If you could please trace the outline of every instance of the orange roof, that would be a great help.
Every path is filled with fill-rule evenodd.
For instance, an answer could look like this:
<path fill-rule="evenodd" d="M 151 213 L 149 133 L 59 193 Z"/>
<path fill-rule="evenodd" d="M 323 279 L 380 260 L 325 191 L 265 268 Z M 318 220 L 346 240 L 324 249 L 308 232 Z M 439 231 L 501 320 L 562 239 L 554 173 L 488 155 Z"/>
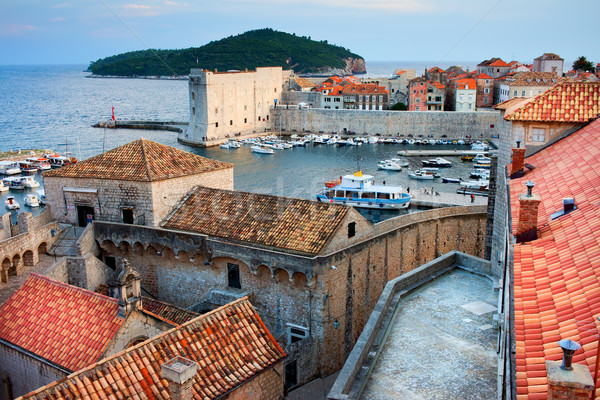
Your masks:
<path fill-rule="evenodd" d="M 32 273 L 20 288 L 4 304 L 0 309 L 0 338 L 21 347 L 26 350 L 73 371 L 80 369 L 98 360 L 125 320 L 118 316 L 118 301 L 112 298 L 60 282 Z"/>
<path fill-rule="evenodd" d="M 44 178 L 51 177 L 86 178 L 146 182 L 158 181 L 229 168 L 233 168 L 233 164 L 210 159 L 145 139 L 139 139 L 88 159 L 72 165 L 43 173 Z"/>
<path fill-rule="evenodd" d="M 341 77 L 334 75 L 335 76 L 330 76 L 329 79 L 330 79 L 336 83 L 340 83 L 343 79 Z"/>
<path fill-rule="evenodd" d="M 484 73 L 480 73 L 475 76 L 476 79 L 494 79 L 488 75 Z"/>
<path fill-rule="evenodd" d="M 489 66 L 500 67 L 508 67 L 509 65 L 505 62 L 503 60 L 499 59 L 489 64 Z"/>
<path fill-rule="evenodd" d="M 530 180 L 535 183 L 534 192 L 541 196 L 538 218 L 538 239 L 514 245 L 514 291 L 516 354 L 517 399 L 546 399 L 547 383 L 544 360 L 561 360 L 562 352 L 556 343 L 561 339 L 569 339 L 579 342 L 584 348 L 575 353 L 573 362 L 588 365 L 593 376 L 598 337 L 596 333 L 600 311 L 600 214 L 597 207 L 600 202 L 600 121 L 596 120 L 580 130 L 527 158 L 526 162 L 537 167 L 520 179 L 510 179 L 511 208 L 513 227 L 517 226 L 519 211 L 519 194 L 526 192 L 525 182 Z M 554 220 L 550 220 L 550 214 L 562 209 L 562 198 L 574 198 L 577 209 Z"/>
<path fill-rule="evenodd" d="M 161 365 L 178 356 L 190 359 L 198 364 L 197 372 L 193 379 L 194 399 L 217 399 L 285 358 L 285 353 L 272 336 L 249 301 L 244 297 L 133 347 L 26 395 L 23 399 L 49 399 L 58 400 L 90 398 L 95 399 L 130 399 L 143 398 L 153 400 L 168 399 L 168 383 L 161 375 Z"/>
<path fill-rule="evenodd" d="M 524 105 L 532 100 L 533 98 L 514 97 L 492 107 L 495 109 L 501 110 L 505 110 L 507 115 L 516 109 L 520 108 Z"/>
<path fill-rule="evenodd" d="M 433 73 L 441 73 L 445 72 L 445 71 L 438 67 L 433 67 L 429 69 L 428 72 Z"/>
<path fill-rule="evenodd" d="M 587 122 L 598 117 L 600 113 L 600 83 L 594 82 L 564 82 L 555 86 L 549 90 L 539 95 L 522 107 L 509 114 L 505 115 L 505 120 L 516 121 L 564 122 Z"/>
<path fill-rule="evenodd" d="M 439 89 L 443 91 L 445 90 L 445 86 L 442 83 L 438 82 L 434 81 L 436 82 L 429 81 L 428 83 Z"/>
<path fill-rule="evenodd" d="M 337 95 L 341 95 L 345 87 L 340 85 L 335 85 L 337 86 L 333 87 L 332 91 L 328 93 L 328 95 L 337 96 Z"/>
<path fill-rule="evenodd" d="M 351 94 L 355 93 L 374 94 L 389 93 L 389 91 L 384 87 L 373 84 L 360 84 L 358 85 L 346 86 L 343 91 L 344 94 Z"/>
<path fill-rule="evenodd" d="M 273 247 L 311 254 L 317 254 L 329 240 L 347 214 L 349 207 L 342 205 L 253 193 L 197 187 L 162 226 L 166 228 L 187 231 L 192 231 L 223 238 L 251 243 L 255 245 Z"/>
<path fill-rule="evenodd" d="M 470 78 L 466 78 L 464 79 L 460 79 L 456 81 L 456 89 L 476 89 L 476 83 L 475 79 Z"/>

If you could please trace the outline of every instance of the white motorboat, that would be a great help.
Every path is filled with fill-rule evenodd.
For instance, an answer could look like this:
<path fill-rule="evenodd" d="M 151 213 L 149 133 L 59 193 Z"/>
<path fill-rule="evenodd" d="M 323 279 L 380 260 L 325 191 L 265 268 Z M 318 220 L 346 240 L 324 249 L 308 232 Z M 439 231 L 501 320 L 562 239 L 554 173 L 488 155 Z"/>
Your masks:
<path fill-rule="evenodd" d="M 36 188 L 40 186 L 40 183 L 35 180 L 33 176 L 29 175 L 30 176 L 25 176 L 18 178 L 23 184 L 24 188 Z"/>
<path fill-rule="evenodd" d="M 490 171 L 485 169 L 476 169 L 470 173 L 470 177 L 473 178 L 485 179 L 489 179 L 490 175 Z"/>
<path fill-rule="evenodd" d="M 39 189 L 41 190 L 37 190 L 36 193 L 38 197 L 39 203 L 43 205 L 46 204 L 45 190 L 43 189 Z"/>
<path fill-rule="evenodd" d="M 8 196 L 5 201 L 5 202 L 7 209 L 11 210 L 15 210 L 20 209 L 20 206 L 13 196 Z"/>
<path fill-rule="evenodd" d="M 25 189 L 25 187 L 20 177 L 7 177 L 2 180 L 3 184 L 7 186 L 9 189 L 14 190 L 21 190 Z"/>
<path fill-rule="evenodd" d="M 223 149 L 230 149 L 235 148 L 229 145 L 231 144 L 227 143 L 224 143 L 220 145 L 220 148 Z"/>
<path fill-rule="evenodd" d="M 370 138 L 369 136 L 368 143 L 373 144 L 375 144 L 379 142 L 379 138 L 375 136 L 371 136 Z"/>
<path fill-rule="evenodd" d="M 443 183 L 459 183 L 463 180 L 460 178 L 455 178 L 445 177 L 441 177 Z"/>
<path fill-rule="evenodd" d="M 44 157 L 48 159 L 49 164 L 51 165 L 51 168 L 57 168 L 73 164 L 77 162 L 77 159 L 73 157 L 62 156 L 56 153 L 57 154 L 45 154 Z"/>
<path fill-rule="evenodd" d="M 447 168 L 452 166 L 452 162 L 443 158 L 439 157 L 436 158 L 422 161 L 423 165 L 423 166 L 432 167 L 436 167 Z"/>
<path fill-rule="evenodd" d="M 395 209 L 408 208 L 412 197 L 408 194 L 402 192 L 402 187 L 398 186 L 382 185 L 375 185 L 373 181 L 373 176 L 367 175 L 363 175 L 360 170 L 352 175 L 343 176 L 341 181 L 332 181 L 326 182 L 324 189 L 316 195 L 318 201 L 322 202 L 342 204 L 364 208 Z"/>
<path fill-rule="evenodd" d="M 407 167 L 409 166 L 409 162 L 407 160 L 400 158 L 392 158 L 390 159 L 383 160 L 378 162 L 381 163 L 394 163 L 401 167 Z"/>
<path fill-rule="evenodd" d="M 472 161 L 475 162 L 489 163 L 491 162 L 491 158 L 486 156 L 482 153 L 478 153 L 473 157 Z"/>
<path fill-rule="evenodd" d="M 23 161 L 18 161 L 18 165 L 22 173 L 34 173 L 38 171 L 38 168 L 36 164 L 28 161 L 22 160 Z"/>
<path fill-rule="evenodd" d="M 256 153 L 265 154 L 273 154 L 274 152 L 275 151 L 271 148 L 266 147 L 262 145 L 253 145 L 255 146 L 251 146 L 251 150 Z"/>
<path fill-rule="evenodd" d="M 428 174 L 420 170 L 417 170 L 413 172 L 409 172 L 409 178 L 419 180 L 434 180 L 436 177 L 432 174 Z"/>
<path fill-rule="evenodd" d="M 489 196 L 489 180 L 482 180 L 476 181 L 471 181 L 461 182 L 460 184 L 461 188 L 457 189 L 457 193 L 464 194 L 472 194 L 476 195 Z"/>
<path fill-rule="evenodd" d="M 9 187 L 2 182 L 4 181 L 0 181 L 0 193 L 6 191 L 10 190 L 9 189 Z"/>
<path fill-rule="evenodd" d="M 52 169 L 51 168 L 51 166 L 47 158 L 43 157 L 27 157 L 26 161 L 37 167 L 38 171 L 43 171 Z"/>
<path fill-rule="evenodd" d="M 7 175 L 11 175 L 20 174 L 21 172 L 17 162 L 13 161 L 0 161 L 0 174 Z"/>
<path fill-rule="evenodd" d="M 471 146 L 471 148 L 472 150 L 485 151 L 489 149 L 489 147 L 487 143 L 481 142 L 473 142 Z"/>
<path fill-rule="evenodd" d="M 401 171 L 402 169 L 402 167 L 396 163 L 391 161 L 386 161 L 388 162 L 379 162 L 378 165 L 378 169 L 393 171 Z"/>
<path fill-rule="evenodd" d="M 30 207 L 39 207 L 40 203 L 38 198 L 37 195 L 33 194 L 27 194 L 24 199 L 25 206 L 26 205 Z"/>

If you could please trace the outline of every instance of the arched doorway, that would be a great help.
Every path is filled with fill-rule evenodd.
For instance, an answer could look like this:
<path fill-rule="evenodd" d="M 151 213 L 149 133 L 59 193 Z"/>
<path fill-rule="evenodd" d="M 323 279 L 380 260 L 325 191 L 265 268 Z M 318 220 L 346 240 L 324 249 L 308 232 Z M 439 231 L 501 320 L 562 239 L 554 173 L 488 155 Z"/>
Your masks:
<path fill-rule="evenodd" d="M 32 251 L 31 250 L 27 250 L 23 255 L 23 262 L 24 266 L 34 266 L 34 255 Z"/>
<path fill-rule="evenodd" d="M 38 249 L 38 253 L 39 255 L 46 254 L 47 252 L 47 243 L 45 242 L 43 242 L 39 244 Z"/>
<path fill-rule="evenodd" d="M 9 276 L 17 276 L 18 267 L 20 266 L 21 262 L 21 256 L 18 254 L 16 254 L 13 258 L 11 267 L 9 268 L 8 273 Z"/>

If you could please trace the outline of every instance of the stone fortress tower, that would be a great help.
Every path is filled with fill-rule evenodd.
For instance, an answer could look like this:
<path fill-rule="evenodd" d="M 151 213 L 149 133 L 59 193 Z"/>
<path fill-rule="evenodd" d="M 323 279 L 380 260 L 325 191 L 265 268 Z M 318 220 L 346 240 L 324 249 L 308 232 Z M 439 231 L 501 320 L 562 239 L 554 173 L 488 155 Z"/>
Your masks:
<path fill-rule="evenodd" d="M 213 72 L 200 69 L 191 69 L 189 77 L 189 89 L 190 121 L 188 129 L 179 135 L 179 141 L 185 144 L 204 147 L 217 145 L 237 136 L 247 135 L 267 131 L 272 125 L 270 119 L 271 108 L 281 96 L 284 85 L 289 78 L 291 71 L 283 71 L 281 67 L 261 67 L 253 71 L 245 71 Z"/>

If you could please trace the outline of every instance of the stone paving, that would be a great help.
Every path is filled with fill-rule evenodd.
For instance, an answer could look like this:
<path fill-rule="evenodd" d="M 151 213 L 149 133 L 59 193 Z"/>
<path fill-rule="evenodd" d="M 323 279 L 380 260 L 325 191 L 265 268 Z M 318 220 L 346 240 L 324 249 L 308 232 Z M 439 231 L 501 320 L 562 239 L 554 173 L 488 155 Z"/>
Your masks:
<path fill-rule="evenodd" d="M 415 399 L 496 399 L 497 384 L 496 379 L 497 358 L 496 353 L 497 330 L 492 328 L 492 318 L 496 309 L 497 295 L 489 279 L 459 269 L 455 269 L 413 292 L 399 303 L 399 309 L 391 328 L 391 332 L 385 343 L 361 396 L 362 400 Z"/>
<path fill-rule="evenodd" d="M 411 206 L 422 206 L 438 208 L 438 207 L 457 206 L 487 205 L 488 197 L 475 195 L 472 203 L 470 195 L 466 195 L 455 193 L 439 192 L 439 195 L 432 193 L 431 188 L 426 192 L 421 190 L 415 192 L 411 191 L 412 200 L 411 201 Z"/>
<path fill-rule="evenodd" d="M 1 305 L 18 289 L 19 289 L 32 272 L 42 274 L 51 266 L 55 263 L 55 257 L 44 254 L 39 254 L 39 262 L 33 266 L 22 266 L 18 276 L 10 276 L 7 283 L 0 283 L 0 305 Z"/>

